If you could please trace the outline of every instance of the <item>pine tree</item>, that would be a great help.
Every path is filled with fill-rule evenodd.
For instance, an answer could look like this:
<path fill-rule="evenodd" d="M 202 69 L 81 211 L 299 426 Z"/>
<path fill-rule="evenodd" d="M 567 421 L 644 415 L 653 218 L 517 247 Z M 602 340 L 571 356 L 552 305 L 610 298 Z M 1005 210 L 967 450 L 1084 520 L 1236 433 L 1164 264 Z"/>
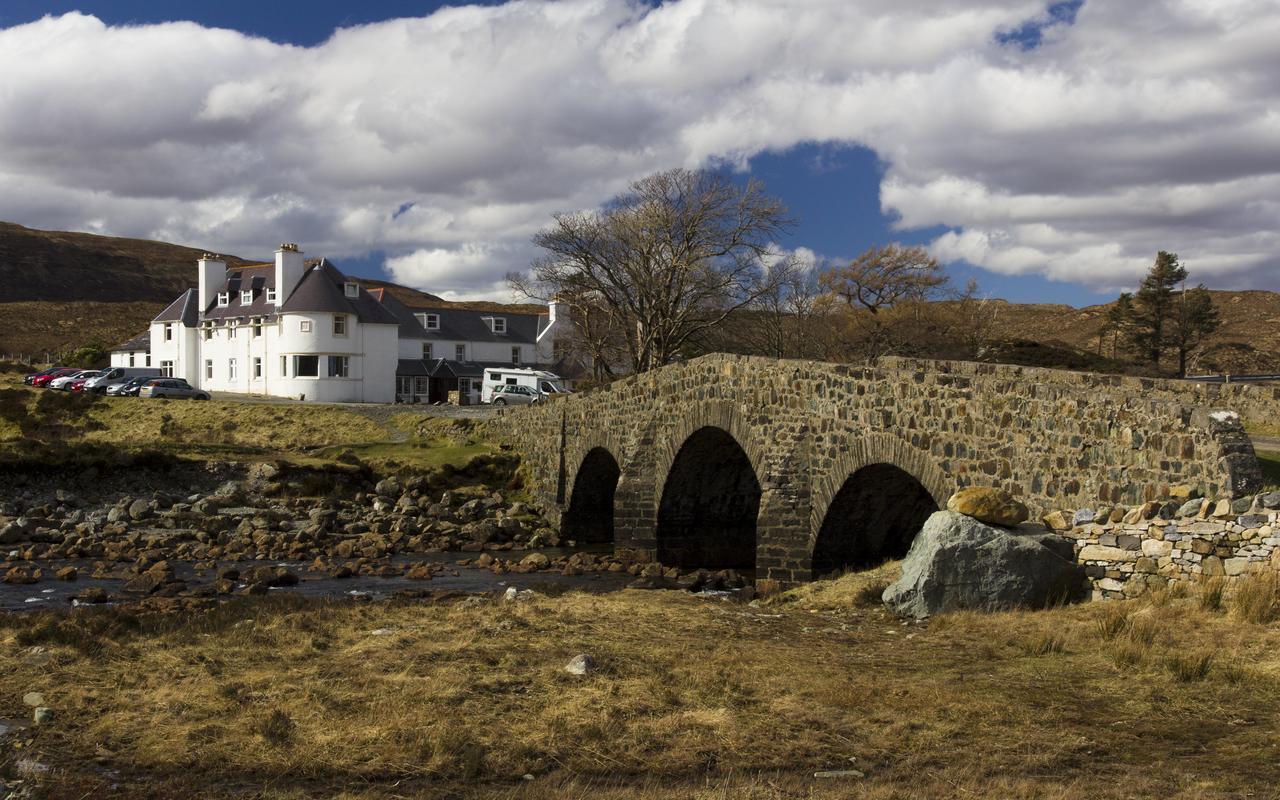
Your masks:
<path fill-rule="evenodd" d="M 1175 288 L 1186 280 L 1188 271 L 1180 265 L 1176 254 L 1160 250 L 1154 264 L 1135 294 L 1131 338 L 1136 348 L 1145 355 L 1152 365 L 1158 368 L 1162 352 L 1167 344 L 1169 322 L 1174 313 Z"/>
<path fill-rule="evenodd" d="M 1221 326 L 1221 318 L 1205 285 L 1201 284 L 1190 290 L 1184 290 L 1173 305 L 1166 342 L 1178 352 L 1178 375 L 1185 378 L 1188 354 L 1198 346 L 1212 333 Z"/>
<path fill-rule="evenodd" d="M 1116 302 L 1108 309 L 1104 323 L 1099 332 L 1099 355 L 1102 355 L 1103 342 L 1108 336 L 1111 340 L 1111 349 L 1110 358 L 1115 359 L 1119 358 L 1119 351 L 1121 342 L 1128 342 L 1132 334 L 1131 330 L 1135 314 L 1133 303 L 1133 295 L 1127 291 L 1120 294 Z"/>

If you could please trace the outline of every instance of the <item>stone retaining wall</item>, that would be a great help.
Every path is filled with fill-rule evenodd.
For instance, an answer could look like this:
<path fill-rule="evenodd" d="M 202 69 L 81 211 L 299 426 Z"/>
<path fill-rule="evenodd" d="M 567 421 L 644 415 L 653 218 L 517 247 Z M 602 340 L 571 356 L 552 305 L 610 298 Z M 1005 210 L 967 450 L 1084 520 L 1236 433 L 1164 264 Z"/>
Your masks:
<path fill-rule="evenodd" d="M 1280 492 L 1235 500 L 1190 499 L 1178 504 L 1149 503 L 1133 509 L 1083 509 L 1075 513 L 1071 529 L 1059 531 L 1075 540 L 1076 560 L 1084 566 L 1093 588 L 1093 599 L 1133 598 L 1153 589 L 1165 588 L 1171 583 L 1220 576 L 1230 582 L 1253 573 L 1280 569 Z"/>

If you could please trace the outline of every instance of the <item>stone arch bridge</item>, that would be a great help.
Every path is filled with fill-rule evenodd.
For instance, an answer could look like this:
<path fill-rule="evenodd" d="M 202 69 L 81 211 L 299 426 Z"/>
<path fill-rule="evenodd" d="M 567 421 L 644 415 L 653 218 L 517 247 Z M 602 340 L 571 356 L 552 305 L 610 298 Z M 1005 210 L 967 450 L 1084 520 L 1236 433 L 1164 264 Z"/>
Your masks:
<path fill-rule="evenodd" d="M 981 484 L 1006 489 L 1025 501 L 1033 513 L 1168 498 L 1174 486 L 1194 486 L 1209 495 L 1231 496 L 1256 491 L 1261 477 L 1251 444 L 1236 415 L 1212 409 L 1171 382 L 994 365 L 887 359 L 871 367 L 712 354 L 623 380 L 601 389 L 534 406 L 503 410 L 490 424 L 497 435 L 520 451 L 527 488 L 559 521 L 565 538 L 614 543 L 616 549 L 642 551 L 669 565 L 755 570 L 757 579 L 787 586 L 836 570 L 902 556 L 924 520 L 958 487 Z"/>

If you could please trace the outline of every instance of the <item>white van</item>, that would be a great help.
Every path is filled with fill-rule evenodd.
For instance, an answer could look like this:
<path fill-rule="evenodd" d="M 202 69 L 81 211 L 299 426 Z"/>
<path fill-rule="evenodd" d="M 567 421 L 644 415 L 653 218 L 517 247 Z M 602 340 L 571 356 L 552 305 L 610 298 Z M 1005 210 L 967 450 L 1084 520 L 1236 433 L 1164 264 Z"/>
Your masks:
<path fill-rule="evenodd" d="M 542 398 L 555 394 L 568 393 L 559 375 L 545 371 L 513 367 L 511 368 L 486 368 L 482 379 L 480 402 L 486 404 L 492 403 L 495 387 L 505 385 L 525 386 L 535 391 Z"/>
<path fill-rule="evenodd" d="M 162 370 L 157 368 L 114 367 L 103 370 L 98 376 L 86 381 L 84 388 L 85 393 L 104 394 L 110 386 L 123 383 L 135 377 L 164 377 Z"/>

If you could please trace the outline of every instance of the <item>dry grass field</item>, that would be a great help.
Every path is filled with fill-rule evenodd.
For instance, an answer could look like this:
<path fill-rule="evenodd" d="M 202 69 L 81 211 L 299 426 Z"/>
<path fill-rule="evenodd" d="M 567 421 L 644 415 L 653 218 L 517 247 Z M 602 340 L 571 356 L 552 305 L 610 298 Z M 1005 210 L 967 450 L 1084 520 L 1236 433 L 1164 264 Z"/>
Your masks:
<path fill-rule="evenodd" d="M 903 624 L 871 600 L 892 569 L 813 586 L 755 606 L 673 592 L 628 591 L 602 596 L 571 594 L 512 603 L 490 598 L 425 604 L 242 602 L 188 617 L 134 616 L 118 610 L 0 617 L 0 716 L 23 717 L 22 694 L 39 690 L 58 715 L 52 724 L 24 729 L 0 757 L 6 768 L 25 757 L 51 767 L 44 780 L 48 797 L 469 798 L 668 798 L 1147 797 L 1212 798 L 1273 796 L 1280 777 L 1274 733 L 1280 710 L 1280 583 L 1260 579 L 1232 599 L 1211 585 L 1191 594 L 1023 613 L 947 615 L 923 624 Z M 578 652 L 593 655 L 598 669 L 580 678 L 562 669 Z M 813 772 L 856 769 L 860 774 L 825 780 Z"/>

